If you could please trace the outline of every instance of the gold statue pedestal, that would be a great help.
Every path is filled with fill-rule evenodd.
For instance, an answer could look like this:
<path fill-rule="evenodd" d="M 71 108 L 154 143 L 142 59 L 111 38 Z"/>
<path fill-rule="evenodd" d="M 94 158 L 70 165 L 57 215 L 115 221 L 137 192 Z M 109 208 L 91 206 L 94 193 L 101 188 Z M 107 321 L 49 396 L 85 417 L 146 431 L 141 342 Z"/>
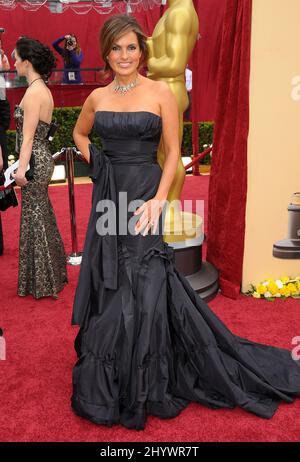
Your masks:
<path fill-rule="evenodd" d="M 210 263 L 202 260 L 202 245 L 205 237 L 202 230 L 203 222 L 202 217 L 193 213 L 192 212 L 179 212 L 181 219 L 174 222 L 167 220 L 164 223 L 164 241 L 174 249 L 174 263 L 179 272 L 184 275 L 192 287 L 205 302 L 212 300 L 217 294 L 219 289 L 218 278 L 218 270 Z"/>

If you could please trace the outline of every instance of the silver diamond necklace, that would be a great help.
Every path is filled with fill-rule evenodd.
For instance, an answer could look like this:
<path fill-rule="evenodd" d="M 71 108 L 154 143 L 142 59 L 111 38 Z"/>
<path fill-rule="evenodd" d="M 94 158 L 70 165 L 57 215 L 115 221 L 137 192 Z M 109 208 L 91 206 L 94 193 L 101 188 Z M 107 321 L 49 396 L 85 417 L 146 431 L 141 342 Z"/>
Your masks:
<path fill-rule="evenodd" d="M 132 82 L 126 85 L 120 85 L 116 77 L 114 79 L 115 86 L 114 87 L 114 91 L 119 93 L 123 95 L 138 85 L 138 75 L 135 80 Z"/>

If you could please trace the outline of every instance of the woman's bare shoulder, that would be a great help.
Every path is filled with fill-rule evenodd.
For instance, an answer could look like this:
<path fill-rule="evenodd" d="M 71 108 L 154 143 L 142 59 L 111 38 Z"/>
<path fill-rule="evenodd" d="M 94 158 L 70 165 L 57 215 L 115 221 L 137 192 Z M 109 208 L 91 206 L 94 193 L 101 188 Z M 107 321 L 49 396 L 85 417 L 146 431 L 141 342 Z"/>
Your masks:
<path fill-rule="evenodd" d="M 47 106 L 48 104 L 51 106 L 55 105 L 54 104 L 53 99 L 51 92 L 48 88 L 44 88 L 41 86 L 37 86 L 34 88 L 28 88 L 25 93 L 22 100 L 22 104 L 25 103 L 28 107 L 28 104 L 32 104 L 36 106 L 38 105 L 43 106 Z"/>
<path fill-rule="evenodd" d="M 154 82 L 157 84 L 157 90 L 162 94 L 167 95 L 171 93 L 173 93 L 172 92 L 169 85 L 164 81 L 158 81 Z"/>
<path fill-rule="evenodd" d="M 154 80 L 150 78 L 143 76 L 142 75 L 144 84 L 145 84 L 154 89 L 157 89 L 162 88 L 167 86 L 168 88 L 168 84 L 166 82 L 158 80 Z"/>
<path fill-rule="evenodd" d="M 152 81 L 153 84 L 152 91 L 153 96 L 160 106 L 160 107 L 168 105 L 169 103 L 173 103 L 173 101 L 175 97 L 169 85 L 164 81 Z"/>
<path fill-rule="evenodd" d="M 153 95 L 160 97 L 167 95 L 170 95 L 171 91 L 169 85 L 164 81 L 157 81 L 147 78 L 145 80 L 145 89 L 147 85 L 149 91 L 153 93 Z"/>
<path fill-rule="evenodd" d="M 106 86 L 100 87 L 92 91 L 89 95 L 87 99 L 92 107 L 94 108 L 98 106 L 96 105 L 99 105 L 99 100 L 101 100 L 108 92 L 108 85 Z"/>

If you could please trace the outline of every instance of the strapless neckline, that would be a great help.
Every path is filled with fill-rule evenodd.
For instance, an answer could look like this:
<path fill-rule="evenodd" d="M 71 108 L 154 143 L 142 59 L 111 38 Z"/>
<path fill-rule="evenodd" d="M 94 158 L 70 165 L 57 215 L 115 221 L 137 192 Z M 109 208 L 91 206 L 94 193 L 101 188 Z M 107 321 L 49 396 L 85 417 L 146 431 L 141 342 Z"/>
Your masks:
<path fill-rule="evenodd" d="M 105 113 L 122 114 L 133 114 L 142 113 L 149 114 L 162 120 L 162 117 L 159 115 L 153 112 L 149 111 L 118 111 L 102 110 L 99 110 L 95 111 L 95 114 L 100 113 Z"/>

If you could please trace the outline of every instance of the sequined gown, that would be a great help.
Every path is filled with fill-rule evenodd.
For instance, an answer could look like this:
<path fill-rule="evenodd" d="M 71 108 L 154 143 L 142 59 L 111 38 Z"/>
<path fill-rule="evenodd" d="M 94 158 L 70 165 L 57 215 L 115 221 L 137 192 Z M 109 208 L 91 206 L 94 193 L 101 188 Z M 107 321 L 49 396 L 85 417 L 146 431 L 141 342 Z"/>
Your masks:
<path fill-rule="evenodd" d="M 74 344 L 78 358 L 73 370 L 73 392 L 71 403 L 75 413 L 97 424 L 111 425 L 119 423 L 130 429 L 144 429 L 148 415 L 154 415 L 164 419 L 177 416 L 192 400 L 213 409 L 240 407 L 263 418 L 272 418 L 281 400 L 291 404 L 300 393 L 300 363 L 292 358 L 290 351 L 253 342 L 233 334 L 211 310 L 174 266 L 172 248 L 163 241 L 162 234 L 134 235 L 124 233 L 119 225 L 117 234 L 98 235 L 97 224 L 100 217 L 99 201 L 103 199 L 116 203 L 117 215 L 124 209 L 118 192 L 127 193 L 127 203 L 139 199 L 147 201 L 156 194 L 162 172 L 156 160 L 157 151 L 162 129 L 162 120 L 158 115 L 147 112 L 121 112 L 97 111 L 94 127 L 102 139 L 102 151 L 91 146 L 91 176 L 94 182 L 91 214 L 87 232 L 83 260 L 74 305 L 72 322 L 81 326 Z M 133 212 L 128 212 L 127 221 L 133 218 Z"/>
<path fill-rule="evenodd" d="M 32 152 L 34 159 L 34 178 L 22 188 L 22 206 L 20 230 L 19 259 L 18 295 L 23 296 L 31 294 L 36 298 L 51 296 L 57 299 L 57 294 L 62 290 L 67 280 L 66 259 L 63 242 L 59 232 L 51 203 L 48 196 L 48 188 L 53 172 L 54 164 L 49 147 L 49 143 L 45 138 L 50 126 L 45 122 L 39 121 L 34 138 Z M 16 122 L 17 139 L 16 150 L 19 151 L 22 141 L 23 110 L 20 106 L 16 106 L 14 115 Z"/>

